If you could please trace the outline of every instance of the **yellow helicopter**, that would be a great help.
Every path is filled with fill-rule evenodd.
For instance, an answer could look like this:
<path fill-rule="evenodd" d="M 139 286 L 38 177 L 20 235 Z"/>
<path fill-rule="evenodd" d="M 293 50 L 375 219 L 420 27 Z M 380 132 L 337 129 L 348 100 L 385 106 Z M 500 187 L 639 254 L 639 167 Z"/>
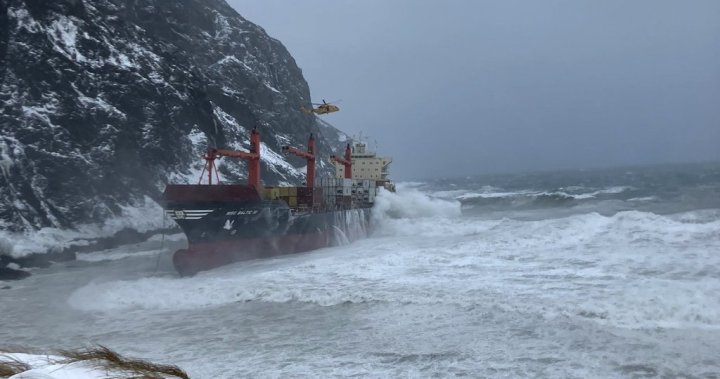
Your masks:
<path fill-rule="evenodd" d="M 309 108 L 302 108 L 303 111 L 307 113 L 314 113 L 320 115 L 339 111 L 339 107 L 331 103 L 327 103 L 323 98 L 322 103 L 311 103 L 317 107 L 307 109 Z"/>

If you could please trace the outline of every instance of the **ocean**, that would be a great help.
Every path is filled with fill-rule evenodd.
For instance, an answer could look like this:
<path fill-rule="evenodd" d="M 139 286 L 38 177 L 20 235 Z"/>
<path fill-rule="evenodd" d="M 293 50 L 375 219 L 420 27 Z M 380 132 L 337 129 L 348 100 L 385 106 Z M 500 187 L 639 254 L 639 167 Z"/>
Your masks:
<path fill-rule="evenodd" d="M 401 183 L 397 192 L 380 195 L 373 217 L 376 225 L 370 237 L 344 245 L 296 255 L 240 263 L 180 279 L 171 267 L 170 254 L 185 243 L 182 235 L 156 236 L 145 243 L 80 255 L 78 260 L 35 270 L 28 280 L 4 283 L 0 295 L 0 346 L 25 346 L 34 350 L 69 349 L 101 344 L 127 355 L 180 365 L 194 378 L 355 377 L 394 378 L 461 377 L 522 378 L 716 378 L 720 377 L 720 163 L 695 164 L 476 176 Z"/>

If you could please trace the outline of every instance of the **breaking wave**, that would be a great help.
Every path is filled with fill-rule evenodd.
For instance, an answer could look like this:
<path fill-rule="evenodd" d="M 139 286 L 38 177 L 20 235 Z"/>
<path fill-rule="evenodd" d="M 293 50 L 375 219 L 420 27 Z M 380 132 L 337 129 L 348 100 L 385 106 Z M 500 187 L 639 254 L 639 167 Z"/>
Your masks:
<path fill-rule="evenodd" d="M 400 193 L 396 193 L 382 190 L 380 194 L 376 197 L 373 209 L 373 214 L 377 219 L 394 218 L 392 219 L 405 218 L 442 217 L 456 217 L 461 215 L 460 202 L 453 200 L 447 200 L 429 196 L 417 190 L 406 188 Z"/>
<path fill-rule="evenodd" d="M 470 192 L 458 190 L 451 192 L 440 190 L 440 194 L 446 196 L 455 194 L 454 198 L 461 202 L 463 209 L 478 207 L 513 208 L 543 208 L 562 207 L 575 205 L 582 201 L 594 199 L 624 199 L 624 196 L 617 196 L 634 189 L 627 186 L 616 186 L 608 188 L 585 192 L 583 187 L 572 187 L 550 192 L 529 190 L 511 191 L 503 191 L 493 187 L 483 187 L 488 191 L 476 192 Z"/>

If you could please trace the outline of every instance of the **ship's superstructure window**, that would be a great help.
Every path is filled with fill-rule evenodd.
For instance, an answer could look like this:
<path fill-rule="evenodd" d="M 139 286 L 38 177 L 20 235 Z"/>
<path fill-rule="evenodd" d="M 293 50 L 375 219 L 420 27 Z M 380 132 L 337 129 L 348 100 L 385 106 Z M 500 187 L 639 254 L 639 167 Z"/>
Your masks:
<path fill-rule="evenodd" d="M 387 180 L 389 176 L 389 165 L 393 160 L 389 157 L 378 157 L 375 152 L 367 151 L 365 142 L 356 143 L 352 151 L 352 175 L 353 179 L 382 180 Z M 343 178 L 345 173 L 343 165 L 333 161 L 336 171 L 336 178 Z"/>

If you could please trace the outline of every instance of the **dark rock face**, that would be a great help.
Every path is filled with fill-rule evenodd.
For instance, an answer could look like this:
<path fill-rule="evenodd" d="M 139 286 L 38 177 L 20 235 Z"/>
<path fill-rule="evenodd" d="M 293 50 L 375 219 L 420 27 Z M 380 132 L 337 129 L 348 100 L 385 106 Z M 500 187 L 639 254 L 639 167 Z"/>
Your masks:
<path fill-rule="evenodd" d="M 0 267 L 0 280 L 6 281 L 13 280 L 19 280 L 24 279 L 32 275 L 29 272 L 22 270 L 5 267 Z M 5 287 L 4 287 L 1 289 L 10 289 Z"/>
<path fill-rule="evenodd" d="M 343 134 L 299 110 L 311 102 L 308 87 L 299 68 L 282 44 L 238 14 L 222 0 L 0 0 L 0 228 L 14 231 L 49 226 L 67 228 L 81 223 L 100 222 L 120 212 L 119 205 L 133 204 L 147 196 L 157 198 L 167 182 L 195 181 L 201 167 L 200 157 L 208 145 L 234 149 L 247 149 L 249 130 L 259 125 L 263 143 L 263 179 L 268 186 L 280 182 L 299 184 L 304 178 L 304 161 L 293 158 L 286 161 L 279 154 L 284 143 L 303 148 L 311 131 L 318 137 L 319 153 L 325 157 L 341 144 Z M 218 168 L 227 181 L 244 180 L 246 173 L 244 162 L 222 160 Z M 319 159 L 321 172 L 330 168 L 325 159 Z"/>

